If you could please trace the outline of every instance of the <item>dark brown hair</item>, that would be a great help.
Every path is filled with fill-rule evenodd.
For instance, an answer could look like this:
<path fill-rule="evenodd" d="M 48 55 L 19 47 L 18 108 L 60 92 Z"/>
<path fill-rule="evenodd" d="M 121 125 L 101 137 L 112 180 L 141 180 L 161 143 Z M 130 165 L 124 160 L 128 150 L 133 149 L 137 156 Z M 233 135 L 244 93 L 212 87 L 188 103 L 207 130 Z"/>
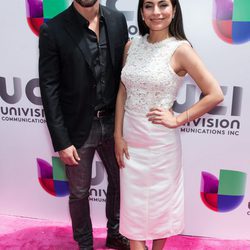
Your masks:
<path fill-rule="evenodd" d="M 170 0 L 172 4 L 173 8 L 175 8 L 175 14 L 173 19 L 169 27 L 169 31 L 172 36 L 179 40 L 188 40 L 186 37 L 183 26 L 183 21 L 181 7 L 179 1 L 180 0 Z M 140 35 L 144 35 L 149 33 L 149 29 L 143 20 L 142 16 L 141 11 L 143 7 L 143 4 L 145 0 L 139 0 L 137 14 L 137 19 L 139 31 Z"/>

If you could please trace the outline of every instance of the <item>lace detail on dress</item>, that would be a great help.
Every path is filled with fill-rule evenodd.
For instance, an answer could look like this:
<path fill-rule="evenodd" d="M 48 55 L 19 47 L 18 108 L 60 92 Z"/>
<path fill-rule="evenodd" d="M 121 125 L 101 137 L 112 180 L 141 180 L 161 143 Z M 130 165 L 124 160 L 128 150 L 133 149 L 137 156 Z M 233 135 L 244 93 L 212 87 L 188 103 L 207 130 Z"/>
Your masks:
<path fill-rule="evenodd" d="M 153 107 L 162 107 L 167 109 L 171 108 L 176 98 L 177 93 L 182 82 L 183 77 L 178 76 L 173 70 L 170 65 L 170 59 L 177 47 L 184 43 L 189 43 L 186 41 L 177 41 L 174 37 L 163 40 L 163 41 L 152 44 L 147 41 L 147 35 L 142 37 L 135 37 L 132 42 L 128 52 L 126 63 L 122 71 L 121 79 L 126 88 L 127 94 L 127 99 L 125 105 L 125 109 L 134 111 L 135 112 L 145 114 Z"/>

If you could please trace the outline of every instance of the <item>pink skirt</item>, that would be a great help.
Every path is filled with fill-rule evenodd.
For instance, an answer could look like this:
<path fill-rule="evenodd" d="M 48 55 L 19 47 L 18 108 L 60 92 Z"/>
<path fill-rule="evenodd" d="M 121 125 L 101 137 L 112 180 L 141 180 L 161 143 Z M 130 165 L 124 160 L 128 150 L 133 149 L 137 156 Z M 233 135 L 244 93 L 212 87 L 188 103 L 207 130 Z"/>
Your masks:
<path fill-rule="evenodd" d="M 179 234 L 183 231 L 184 225 L 184 205 L 183 176 L 181 154 L 181 147 L 179 129 L 170 129 L 163 126 L 153 124 L 147 120 L 146 116 L 130 111 L 126 110 L 124 116 L 123 135 L 128 144 L 128 149 L 130 156 L 129 160 L 125 159 L 125 168 L 120 170 L 121 196 L 120 225 L 120 233 L 130 239 L 135 240 L 149 240 L 165 238 Z"/>

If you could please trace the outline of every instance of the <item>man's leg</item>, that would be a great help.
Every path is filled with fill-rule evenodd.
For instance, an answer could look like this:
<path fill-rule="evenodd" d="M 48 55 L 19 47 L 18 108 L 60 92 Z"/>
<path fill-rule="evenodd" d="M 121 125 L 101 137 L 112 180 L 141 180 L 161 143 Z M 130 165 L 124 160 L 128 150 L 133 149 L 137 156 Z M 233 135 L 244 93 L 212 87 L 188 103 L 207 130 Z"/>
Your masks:
<path fill-rule="evenodd" d="M 89 201 L 89 191 L 91 183 L 92 164 L 93 158 L 95 152 L 95 148 L 91 147 L 83 148 L 78 149 L 78 153 L 81 160 L 80 161 L 78 166 L 67 166 L 66 171 L 69 182 L 70 195 L 69 198 L 69 204 L 70 214 L 72 222 L 73 233 L 74 239 L 79 243 L 80 249 L 84 249 L 89 250 L 93 249 L 93 244 L 92 225 L 90 216 Z"/>
<path fill-rule="evenodd" d="M 108 220 L 107 222 L 108 234 L 111 235 L 118 234 L 119 232 L 119 220 L 120 214 L 119 216 L 120 208 L 120 194 L 119 173 L 119 169 L 115 158 L 114 151 L 114 146 L 113 139 L 109 139 L 97 147 L 97 151 L 103 163 L 107 173 L 108 184 L 107 186 L 106 209 L 106 216 Z"/>

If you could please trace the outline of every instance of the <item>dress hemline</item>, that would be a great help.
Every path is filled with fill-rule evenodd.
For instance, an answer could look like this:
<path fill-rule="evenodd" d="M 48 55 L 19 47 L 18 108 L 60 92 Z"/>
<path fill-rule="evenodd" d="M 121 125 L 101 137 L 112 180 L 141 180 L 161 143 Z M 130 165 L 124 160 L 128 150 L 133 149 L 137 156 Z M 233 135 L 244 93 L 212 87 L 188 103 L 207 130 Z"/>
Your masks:
<path fill-rule="evenodd" d="M 128 234 L 121 231 L 120 232 L 121 234 L 131 240 L 142 241 L 153 240 L 169 238 L 170 237 L 179 235 L 183 233 L 184 229 L 184 227 L 179 230 L 174 231 L 176 232 L 168 233 L 163 235 L 163 234 L 156 236 L 158 235 L 153 236 L 149 236 L 144 238 L 140 237 L 135 237 L 133 234 L 133 236 Z"/>

